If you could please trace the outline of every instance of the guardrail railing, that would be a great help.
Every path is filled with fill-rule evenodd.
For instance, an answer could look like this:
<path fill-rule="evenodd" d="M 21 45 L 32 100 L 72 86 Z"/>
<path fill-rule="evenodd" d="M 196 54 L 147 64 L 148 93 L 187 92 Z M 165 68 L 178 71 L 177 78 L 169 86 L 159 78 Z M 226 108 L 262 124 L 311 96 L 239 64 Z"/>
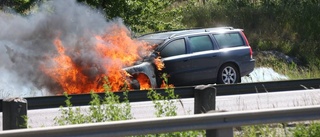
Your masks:
<path fill-rule="evenodd" d="M 305 79 L 301 80 L 279 81 L 265 82 L 249 83 L 245 83 L 225 85 L 213 85 L 217 90 L 217 96 L 225 95 L 246 94 L 256 93 L 275 92 L 295 90 L 312 89 L 316 89 L 320 88 L 320 79 Z M 65 105 L 65 96 L 46 96 L 44 97 L 29 97 L 25 98 L 28 102 L 28 109 L 30 110 L 34 109 L 53 108 L 59 107 Z M 128 98 L 130 102 L 148 101 L 150 100 L 147 96 L 147 90 L 139 90 L 135 91 L 129 91 Z M 88 105 L 91 100 L 90 94 L 82 94 L 80 95 L 70 95 L 72 104 L 76 106 Z M 176 94 L 181 98 L 194 98 L 194 86 L 190 86 L 188 87 L 177 87 L 174 89 Z M 120 100 L 123 99 L 123 92 L 115 92 L 115 94 L 120 96 Z M 165 93 L 164 89 L 154 89 L 158 92 L 164 95 Z M 3 107 L 2 100 L 0 100 L 0 112 L 3 112 L 2 105 Z M 100 96 L 103 97 L 105 93 L 99 93 Z"/>
<path fill-rule="evenodd" d="M 147 119 L 133 120 L 121 121 L 98 123 L 74 125 L 54 127 L 50 127 L 30 129 L 24 129 L 4 131 L 0 132 L 0 137 L 17 137 L 24 136 L 41 137 L 45 136 L 48 137 L 52 136 L 67 137 L 73 136 L 82 137 L 93 137 L 108 136 L 117 137 L 139 135 L 163 133 L 192 130 L 213 129 L 220 129 L 236 127 L 248 125 L 289 122 L 295 121 L 316 120 L 320 119 L 320 106 L 299 107 L 276 109 L 233 112 L 229 112 L 211 113 L 194 115 L 170 117 Z M 219 134 L 206 134 L 206 136 L 225 137 L 232 137 L 234 134 Z"/>
<path fill-rule="evenodd" d="M 248 83 L 242 84 L 220 85 L 207 85 L 187 87 L 178 87 L 174 89 L 176 94 L 180 96 L 180 98 L 195 98 L 195 102 L 194 106 L 195 114 L 204 113 L 211 110 L 215 110 L 215 99 L 216 95 L 226 95 L 241 94 L 256 93 L 275 92 L 291 90 L 297 90 L 315 88 L 320 88 L 320 79 L 309 79 L 307 80 L 281 81 L 275 82 Z M 65 103 L 65 96 L 56 96 L 54 97 L 41 97 L 21 99 L 17 98 L 17 99 L 12 98 L 1 102 L 1 110 L 3 110 L 3 129 L 6 130 L 11 129 L 26 128 L 27 122 L 21 117 L 27 115 L 27 110 L 33 109 L 50 108 L 63 106 Z M 90 94 L 84 94 L 80 95 L 72 95 L 71 101 L 74 106 L 84 105 L 88 105 L 91 100 Z M 144 90 L 145 91 L 131 91 L 128 93 L 128 97 L 131 102 L 140 101 L 145 101 L 149 100 L 147 96 L 148 91 Z M 165 95 L 164 89 L 155 89 L 163 95 Z M 123 92 L 114 92 L 122 98 L 123 98 Z M 100 96 L 104 96 L 104 93 L 101 93 Z M 21 125 L 26 125 L 22 128 Z M 206 131 L 210 133 L 211 131 Z M 217 131 L 212 131 L 214 133 Z"/>

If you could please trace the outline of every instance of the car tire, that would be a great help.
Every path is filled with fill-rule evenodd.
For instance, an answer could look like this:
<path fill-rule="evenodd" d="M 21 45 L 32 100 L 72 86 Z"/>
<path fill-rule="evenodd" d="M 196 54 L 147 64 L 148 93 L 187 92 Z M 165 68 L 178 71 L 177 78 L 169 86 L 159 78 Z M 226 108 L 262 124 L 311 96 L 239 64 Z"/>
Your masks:
<path fill-rule="evenodd" d="M 224 64 L 219 70 L 217 78 L 217 84 L 232 84 L 239 83 L 241 79 L 240 76 L 239 70 L 238 69 L 235 65 L 231 64 Z"/>
<path fill-rule="evenodd" d="M 132 89 L 137 90 L 141 89 L 140 88 L 140 84 L 138 80 L 134 79 L 132 79 L 130 83 Z"/>

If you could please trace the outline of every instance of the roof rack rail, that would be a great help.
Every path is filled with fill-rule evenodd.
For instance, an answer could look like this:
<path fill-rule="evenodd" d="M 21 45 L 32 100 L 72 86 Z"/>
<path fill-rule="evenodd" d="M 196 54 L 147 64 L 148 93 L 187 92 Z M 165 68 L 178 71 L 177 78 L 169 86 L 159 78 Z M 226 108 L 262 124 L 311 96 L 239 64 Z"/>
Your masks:
<path fill-rule="evenodd" d="M 204 28 L 196 28 L 180 29 L 170 30 L 160 31 L 149 33 L 138 36 L 138 37 L 142 37 L 147 35 L 161 33 L 172 32 L 172 34 L 166 37 L 170 39 L 176 36 L 185 31 L 188 32 L 188 31 L 201 32 L 208 32 L 216 30 L 221 30 L 225 29 L 232 30 L 235 28 L 231 27 L 227 26 L 229 27 L 220 27 Z M 179 32 L 180 31 L 182 32 Z"/>
<path fill-rule="evenodd" d="M 205 31 L 208 32 L 211 30 L 223 29 L 227 29 L 231 30 L 235 29 L 232 27 L 216 27 L 212 28 L 206 28 Z"/>
<path fill-rule="evenodd" d="M 161 33 L 174 31 L 178 31 L 191 30 L 198 29 L 202 29 L 204 28 L 196 27 L 195 28 L 191 28 L 179 29 L 168 30 L 160 31 L 153 32 L 144 34 L 139 36 L 140 37 L 151 34 Z"/>
<path fill-rule="evenodd" d="M 169 36 L 169 39 L 173 38 L 176 34 L 171 34 L 173 35 Z"/>

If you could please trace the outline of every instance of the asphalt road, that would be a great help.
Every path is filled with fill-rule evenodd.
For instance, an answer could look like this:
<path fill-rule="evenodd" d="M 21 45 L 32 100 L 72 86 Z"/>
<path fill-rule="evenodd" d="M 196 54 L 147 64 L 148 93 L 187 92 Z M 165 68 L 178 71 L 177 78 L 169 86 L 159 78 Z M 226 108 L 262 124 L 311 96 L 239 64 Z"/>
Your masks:
<path fill-rule="evenodd" d="M 315 89 L 313 90 L 302 90 L 296 91 L 278 92 L 268 93 L 250 94 L 240 95 L 218 96 L 216 99 L 216 110 L 235 111 L 247 110 L 264 109 L 280 108 L 300 106 L 320 105 L 320 89 Z M 28 119 L 29 127 L 33 128 L 40 127 L 46 127 L 55 125 L 53 119 L 61 114 L 58 107 L 54 109 L 46 109 L 32 110 L 28 111 Z M 154 114 L 155 111 L 153 107 L 152 102 L 141 102 L 131 103 L 133 116 L 137 119 L 147 118 L 151 118 L 155 117 Z M 181 102 L 177 101 L 178 111 L 178 115 L 188 115 L 194 113 L 194 101 L 193 97 L 188 99 L 182 99 Z M 0 130 L 2 130 L 2 113 L 0 113 Z M 84 112 L 87 111 L 88 106 L 82 106 L 81 108 Z"/>

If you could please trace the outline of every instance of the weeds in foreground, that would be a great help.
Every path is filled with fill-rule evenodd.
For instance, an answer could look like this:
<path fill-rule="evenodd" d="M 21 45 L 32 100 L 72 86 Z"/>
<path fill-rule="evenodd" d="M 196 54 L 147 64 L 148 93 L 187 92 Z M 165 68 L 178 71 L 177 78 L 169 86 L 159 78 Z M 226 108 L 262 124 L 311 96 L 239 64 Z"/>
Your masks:
<path fill-rule="evenodd" d="M 286 124 L 282 124 L 279 123 L 275 124 L 267 124 L 259 125 L 245 126 L 238 128 L 235 129 L 235 137 L 283 137 L 290 136 L 286 128 Z"/>
<path fill-rule="evenodd" d="M 119 96 L 117 96 L 111 92 L 111 88 L 108 83 L 109 82 L 105 82 L 108 84 L 104 84 L 103 87 L 105 91 L 105 95 L 103 98 L 101 97 L 97 94 L 92 91 L 91 94 L 91 99 L 90 103 L 89 112 L 86 112 L 79 107 L 73 107 L 71 102 L 71 98 L 67 93 L 63 93 L 66 97 L 67 98 L 65 102 L 66 104 L 66 108 L 60 107 L 61 115 L 61 116 L 54 119 L 57 125 L 67 125 L 74 124 L 91 123 L 111 121 L 124 120 L 134 119 L 133 118 L 131 114 L 131 107 L 129 102 L 127 96 L 128 91 L 123 92 L 125 97 L 123 102 L 120 102 Z"/>
<path fill-rule="evenodd" d="M 179 96 L 174 93 L 174 89 L 173 86 L 169 85 L 168 82 L 167 75 L 163 73 L 162 78 L 163 78 L 165 83 L 165 87 L 164 87 L 166 95 L 162 95 L 151 89 L 148 93 L 148 99 L 149 97 L 152 101 L 154 105 L 155 111 L 156 109 L 155 115 L 158 117 L 164 117 L 173 116 L 177 116 L 177 106 L 180 102 L 179 100 Z M 148 137 L 150 136 L 163 137 L 167 137 L 171 136 L 176 137 L 189 137 L 202 136 L 206 133 L 205 132 L 204 130 L 201 130 L 197 131 L 188 131 L 182 132 L 164 133 L 152 135 L 148 135 Z"/>
<path fill-rule="evenodd" d="M 293 136 L 296 137 L 319 137 L 320 135 L 320 123 L 318 122 L 314 122 L 314 121 L 312 122 L 307 126 L 303 123 L 298 124 L 294 130 L 291 132 L 293 132 Z"/>
<path fill-rule="evenodd" d="M 107 83 L 103 85 L 105 92 L 105 94 L 103 98 L 97 94 L 91 91 L 91 97 L 92 101 L 90 103 L 89 112 L 85 112 L 85 110 L 78 107 L 73 107 L 71 101 L 71 97 L 65 93 L 66 98 L 66 108 L 62 107 L 60 108 L 61 116 L 54 118 L 56 125 L 66 125 L 87 123 L 91 123 L 113 121 L 134 119 L 131 112 L 131 107 L 128 98 L 128 89 L 124 94 L 124 101 L 120 101 L 120 97 L 111 92 L 111 88 L 106 78 Z M 164 73 L 163 77 L 166 84 L 165 89 L 166 95 L 162 95 L 151 89 L 148 93 L 148 97 L 151 99 L 154 104 L 156 118 L 157 117 L 177 116 L 177 103 L 179 103 L 178 96 L 174 94 L 174 89 L 172 86 L 168 85 L 168 81 Z M 155 137 L 165 137 L 169 136 L 180 137 L 190 136 L 191 137 L 200 136 L 204 136 L 204 130 L 199 131 L 192 131 L 178 132 L 168 133 L 154 134 L 144 135 L 140 136 Z"/>
<path fill-rule="evenodd" d="M 66 94 L 65 95 L 67 99 L 66 101 L 66 108 L 61 107 L 60 111 L 62 115 L 55 118 L 56 125 L 65 125 L 87 123 L 103 122 L 110 121 L 125 120 L 134 119 L 131 113 L 131 107 L 128 98 L 128 91 L 124 92 L 125 97 L 123 102 L 120 102 L 119 96 L 116 95 L 110 92 L 111 87 L 107 83 L 104 86 L 105 91 L 105 95 L 103 98 L 95 93 L 91 92 L 91 96 L 92 100 L 90 103 L 89 112 L 86 112 L 78 107 L 73 107 L 71 101 L 71 97 Z M 261 125 L 243 126 L 238 128 L 234 128 L 234 137 L 268 137 L 272 136 L 289 137 L 293 136 L 296 137 L 316 137 L 320 135 L 320 122 L 313 122 L 308 126 L 303 125 L 305 124 L 300 124 L 295 127 L 287 127 L 286 124 L 267 124 Z M 165 90 L 167 94 L 163 95 L 160 94 L 154 90 L 149 90 L 148 96 L 152 101 L 154 105 L 156 118 L 157 117 L 177 116 L 177 104 L 180 103 L 177 95 L 174 94 L 174 87 L 167 85 L 168 82 L 166 78 L 164 78 L 166 85 Z M 138 137 L 165 137 L 169 136 L 180 137 L 186 137 L 184 136 L 192 137 L 205 136 L 205 130 L 201 130 L 197 131 L 192 131 L 178 132 L 166 133 L 143 135 Z"/>
<path fill-rule="evenodd" d="M 165 93 L 168 95 L 162 95 L 154 90 L 152 88 L 148 93 L 148 98 L 152 100 L 154 105 L 155 111 L 156 109 L 155 115 L 158 117 L 172 116 L 176 116 L 177 115 L 177 111 L 178 95 L 175 95 L 174 92 L 174 88 L 166 83 L 168 83 L 167 77 L 166 79 L 166 75 L 165 73 L 162 77 L 164 78 L 165 85 Z"/>

